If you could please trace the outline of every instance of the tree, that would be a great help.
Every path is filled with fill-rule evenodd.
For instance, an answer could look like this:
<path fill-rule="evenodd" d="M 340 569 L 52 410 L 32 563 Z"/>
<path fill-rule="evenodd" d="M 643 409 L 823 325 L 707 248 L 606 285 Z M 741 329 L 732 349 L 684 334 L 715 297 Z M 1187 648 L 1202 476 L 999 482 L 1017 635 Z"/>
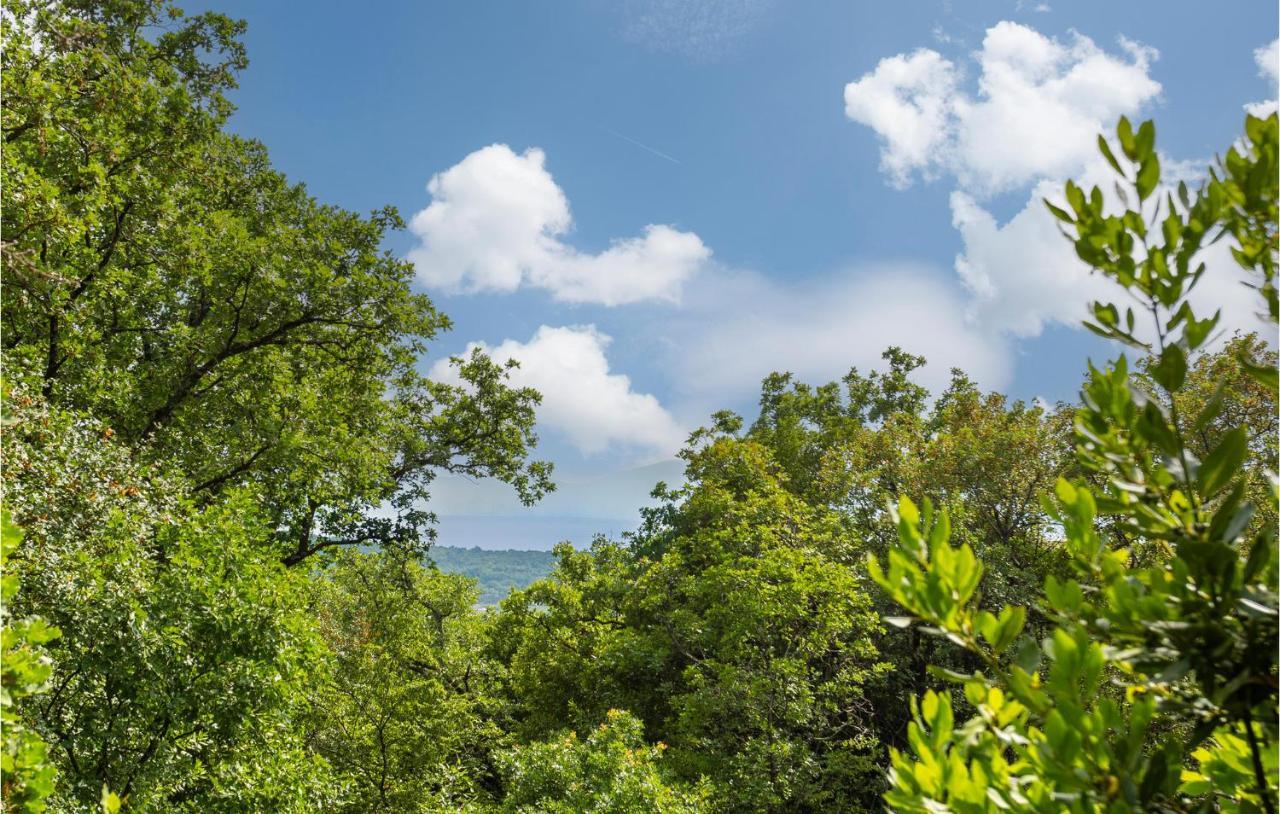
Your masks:
<path fill-rule="evenodd" d="M 447 471 L 506 480 L 528 502 L 551 489 L 549 464 L 528 461 L 537 393 L 506 386 L 506 369 L 477 354 L 456 361 L 462 385 L 431 382 L 415 370 L 427 341 L 450 325 L 425 296 L 410 292 L 413 268 L 379 248 L 387 230 L 403 224 L 390 208 L 364 217 L 319 203 L 272 169 L 262 145 L 221 132 L 231 107 L 223 95 L 247 61 L 238 39 L 244 25 L 212 13 L 188 18 L 165 0 L 44 4 L 7 0 L 3 47 L 5 263 L 4 353 L 10 371 L 22 371 L 52 404 L 92 412 L 148 461 L 176 468 L 201 502 L 247 486 L 259 495 L 276 531 L 270 544 L 288 565 L 338 545 L 420 547 L 431 539 L 430 514 L 423 508 L 434 473 Z M 391 517 L 370 514 L 381 506 L 394 509 Z"/>
<path fill-rule="evenodd" d="M 1205 416 L 1205 422 L 1192 427 L 1185 438 L 1189 453 L 1201 461 L 1231 432 L 1239 427 L 1246 427 L 1249 449 L 1242 465 L 1246 473 L 1246 497 L 1257 510 L 1248 530 L 1252 533 L 1277 525 L 1276 505 L 1271 498 L 1272 474 L 1280 471 L 1280 423 L 1277 419 L 1276 387 L 1256 376 L 1257 372 L 1276 369 L 1277 353 L 1255 334 L 1236 334 L 1222 342 L 1220 349 L 1200 353 L 1191 359 L 1183 387 L 1171 395 L 1165 393 L 1151 375 L 1151 356 L 1141 360 L 1136 378 L 1148 392 L 1155 394 L 1167 410 L 1183 416 Z"/>
<path fill-rule="evenodd" d="M 1135 132 L 1124 118 L 1117 129 L 1119 151 L 1100 138 L 1100 149 L 1122 180 L 1122 214 L 1108 214 L 1102 192 L 1066 185 L 1067 209 L 1048 205 L 1074 231 L 1077 254 L 1132 295 L 1154 323 L 1145 338 L 1137 334 L 1134 310 L 1095 302 L 1091 329 L 1151 355 L 1145 371 L 1162 393 L 1150 396 L 1123 357 L 1103 369 L 1093 368 L 1075 424 L 1077 460 L 1102 486 L 1059 479 L 1049 510 L 1062 526 L 1074 574 L 1066 580 L 1047 577 L 1038 604 L 1056 625 L 1042 643 L 1022 638 L 1027 608 L 1008 604 L 996 614 L 975 607 L 984 565 L 967 544 L 951 545 L 947 517 L 903 499 L 898 508 L 899 540 L 884 566 L 871 559 L 872 577 L 913 616 L 979 658 L 982 667 L 969 675 L 950 673 L 977 714 L 957 726 L 950 694 L 925 693 L 910 729 L 911 755 L 894 750 L 887 802 L 897 810 L 1152 811 L 1213 810 L 1275 812 L 1277 757 L 1277 564 L 1274 526 L 1248 533 L 1255 508 L 1248 500 L 1248 425 L 1228 427 L 1201 459 L 1192 453 L 1190 438 L 1220 416 L 1224 400 L 1211 397 L 1195 415 L 1185 415 L 1188 357 L 1205 347 L 1221 314 L 1199 317 L 1186 298 L 1207 269 L 1195 256 L 1220 228 L 1232 233 L 1244 222 L 1259 229 L 1265 245 L 1244 244 L 1234 255 L 1263 280 L 1263 295 L 1274 271 L 1277 117 L 1247 119 L 1245 148 L 1229 151 L 1224 176 L 1254 179 L 1241 196 L 1216 174 L 1193 200 L 1184 184 L 1161 200 L 1154 125 L 1147 121 Z M 1246 369 L 1271 388 L 1275 373 L 1250 359 Z M 1098 516 L 1109 514 L 1124 536 L 1107 540 Z"/>
<path fill-rule="evenodd" d="M 705 788 L 691 788 L 669 780 L 663 768 L 664 745 L 649 746 L 644 743 L 641 722 L 624 711 L 610 710 L 602 723 L 583 740 L 571 731 L 553 740 L 513 747 L 499 756 L 506 792 L 498 811 L 508 814 L 629 814 L 642 811 L 658 814 L 692 814 L 708 810 Z"/>
<path fill-rule="evenodd" d="M 1052 408 L 1012 401 L 998 393 L 982 393 L 962 371 L 953 370 L 950 384 L 931 404 L 926 390 L 911 379 L 926 361 L 895 347 L 884 352 L 887 370 L 864 374 L 854 369 L 840 381 L 814 387 L 796 380 L 789 374 L 771 374 L 762 384 L 759 416 L 744 433 L 741 418 L 722 412 L 709 432 L 714 436 L 749 440 L 764 447 L 784 473 L 780 486 L 815 507 L 835 512 L 845 529 L 828 547 L 828 556 L 859 571 L 866 552 L 884 553 L 898 534 L 887 507 L 900 491 L 924 495 L 949 510 L 954 536 L 1003 566 L 990 574 L 984 588 L 983 606 L 997 610 L 1006 601 L 1019 601 L 1041 584 L 1047 574 L 1066 575 L 1065 556 L 1052 531 L 1054 521 L 1040 507 L 1039 496 L 1060 475 L 1071 471 L 1070 410 L 1063 405 Z M 967 656 L 921 635 L 918 628 L 889 625 L 875 639 L 883 660 L 898 667 L 868 688 L 880 741 L 903 748 L 911 712 L 905 700 L 938 685 L 927 669 L 931 661 L 956 669 L 973 669 Z M 877 594 L 875 608 L 882 616 L 897 616 L 892 602 Z M 1031 625 L 1039 631 L 1047 625 L 1046 618 L 1033 614 Z"/>
<path fill-rule="evenodd" d="M 331 678 L 320 686 L 307 727 L 310 747 L 326 759 L 347 791 L 341 811 L 420 812 L 426 803 L 447 810 L 487 798 L 497 784 L 492 754 L 507 738 L 498 726 L 492 687 L 497 666 L 482 657 L 486 620 L 472 609 L 477 594 L 472 581 L 459 575 L 445 574 L 393 556 L 344 552 L 313 585 L 313 613 L 332 654 Z"/>
<path fill-rule="evenodd" d="M 55 664 L 46 693 L 17 700 L 22 722 L 48 741 L 59 775 L 53 808 L 74 811 L 98 806 L 105 786 L 131 810 L 198 811 L 306 811 L 328 806 L 333 785 L 324 764 L 307 753 L 293 719 L 307 703 L 312 676 L 323 671 L 322 652 L 305 609 L 301 572 L 287 571 L 259 542 L 270 530 L 248 496 L 231 494 L 213 507 L 192 507 L 176 480 L 137 464 L 102 424 L 89 417 L 46 408 L 38 397 L 15 386 L 8 392 L 3 412 L 12 423 L 3 435 L 7 506 L 29 538 L 5 563 L 5 579 L 21 580 L 24 589 L 11 601 L 14 613 L 41 615 L 62 634 L 47 645 Z"/>
<path fill-rule="evenodd" d="M 850 556 L 857 545 L 836 513 L 811 506 L 783 487 L 784 475 L 761 443 L 707 434 L 700 435 L 686 451 L 688 487 L 671 493 L 624 548 L 601 540 L 588 553 L 563 549 L 551 578 L 507 599 L 494 631 L 499 658 L 510 665 L 512 699 L 526 737 L 545 737 L 562 728 L 580 729 L 612 707 L 626 708 L 644 722 L 647 736 L 668 743 L 671 770 L 689 783 L 707 777 L 718 805 L 741 811 L 802 810 L 857 811 L 876 795 L 878 743 L 866 688 L 886 671 L 873 642 L 880 627 L 856 572 L 835 558 Z"/>
<path fill-rule="evenodd" d="M 503 687 L 512 733 L 523 740 L 538 740 L 564 730 L 589 731 L 611 708 L 646 710 L 660 702 L 661 693 L 653 680 L 654 660 L 631 619 L 629 599 L 641 565 L 634 562 L 626 548 L 599 537 L 588 551 L 577 551 L 568 542 L 555 546 L 556 563 L 550 575 L 503 599 L 490 632 L 488 654 L 505 668 Z"/>

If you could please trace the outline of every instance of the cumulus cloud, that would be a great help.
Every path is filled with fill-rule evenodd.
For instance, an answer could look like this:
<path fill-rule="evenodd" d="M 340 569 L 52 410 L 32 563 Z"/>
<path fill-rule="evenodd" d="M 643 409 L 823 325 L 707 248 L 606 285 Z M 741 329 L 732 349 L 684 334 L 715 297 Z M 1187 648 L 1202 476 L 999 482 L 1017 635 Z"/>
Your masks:
<path fill-rule="evenodd" d="M 1277 84 L 1280 83 L 1280 39 L 1272 41 L 1269 45 L 1263 46 L 1254 51 L 1254 57 L 1261 77 L 1266 79 L 1274 97 L 1276 93 Z M 1246 111 L 1255 116 L 1265 117 L 1278 110 L 1278 103 L 1276 97 L 1265 101 L 1245 105 Z"/>
<path fill-rule="evenodd" d="M 961 68 L 932 49 L 922 49 L 882 60 L 873 71 L 846 86 L 844 96 L 846 116 L 870 127 L 882 138 L 881 163 L 894 185 L 905 186 L 917 175 L 927 179 L 950 172 L 976 195 L 1008 190 L 1044 177 L 1072 172 L 1091 156 L 1094 135 L 1122 114 L 1133 112 L 1157 97 L 1162 87 L 1148 73 L 1157 54 L 1155 50 L 1121 38 L 1121 55 L 1108 54 L 1087 37 L 1076 33 L 1066 42 L 1044 35 L 1027 26 L 1005 21 L 989 29 L 977 54 L 977 93 L 968 93 L 960 86 Z"/>
<path fill-rule="evenodd" d="M 873 128 L 882 139 L 881 165 L 891 184 L 902 187 L 916 179 L 952 175 L 957 185 L 950 198 L 952 221 L 963 243 L 954 268 L 969 297 L 965 308 L 971 325 L 1015 337 L 1033 337 L 1051 323 L 1078 326 L 1091 300 L 1115 301 L 1119 290 L 1077 258 L 1042 199 L 1060 199 L 1066 178 L 1073 178 L 1086 188 L 1098 185 L 1114 209 L 1120 209 L 1112 192 L 1113 174 L 1097 153 L 1096 134 L 1111 131 L 1120 115 L 1135 115 L 1160 93 L 1160 85 L 1148 73 L 1156 52 L 1121 37 L 1121 56 L 1105 53 L 1091 40 L 1077 33 L 1065 43 L 1013 22 L 1002 22 L 989 29 L 976 56 L 977 92 L 971 95 L 960 86 L 963 69 L 927 48 L 883 59 L 874 71 L 845 87 L 846 115 Z M 1251 292 L 1241 284 L 1244 278 L 1224 242 L 1207 249 L 1201 256 L 1209 269 L 1192 297 L 1198 312 L 1206 315 L 1222 307 L 1229 328 L 1258 329 Z M 995 191 L 1028 190 L 1027 203 L 1002 223 L 983 201 Z M 1162 155 L 1166 183 L 1184 179 L 1194 186 L 1205 174 L 1205 162 L 1179 162 Z M 1254 54 L 1261 72 L 1274 78 L 1277 45 L 1273 43 Z"/>
<path fill-rule="evenodd" d="M 1049 322 L 1078 325 L 1087 314 L 1087 301 L 1110 297 L 1117 291 L 1107 279 L 1091 273 L 1089 267 L 1079 260 L 1058 228 L 1058 223 L 1041 203 L 1042 197 L 1060 198 L 1061 184 L 1044 180 L 1034 187 L 1029 202 L 1003 225 L 972 196 L 961 190 L 951 194 L 952 221 L 963 242 L 963 252 L 956 257 L 955 270 L 971 295 L 967 313 L 977 323 L 993 326 L 1015 336 L 1030 337 L 1038 335 Z"/>
<path fill-rule="evenodd" d="M 448 292 L 511 292 L 525 284 L 544 289 L 559 301 L 616 305 L 651 300 L 678 302 L 684 283 L 708 263 L 711 252 L 695 234 L 664 225 L 647 225 L 642 236 L 619 240 L 600 254 L 581 253 L 563 241 L 573 224 L 568 199 L 545 166 L 545 154 L 535 147 L 518 154 L 505 144 L 494 144 L 471 153 L 456 165 L 432 178 L 428 186 L 433 201 L 410 220 L 410 229 L 421 243 L 407 255 L 424 283 Z"/>
<path fill-rule="evenodd" d="M 542 325 L 527 343 L 509 339 L 492 348 L 483 343 L 470 343 L 467 352 L 479 347 L 499 363 L 514 359 L 521 365 L 510 375 L 514 386 L 533 387 L 543 395 L 538 412 L 538 425 L 561 433 L 584 454 L 598 454 L 614 447 L 631 448 L 662 456 L 672 455 L 684 442 L 685 432 L 653 395 L 635 392 L 628 376 L 611 372 L 605 351 L 611 339 L 593 326 L 573 327 L 553 327 Z M 430 375 L 438 380 L 458 382 L 456 369 L 443 359 L 434 365 Z"/>

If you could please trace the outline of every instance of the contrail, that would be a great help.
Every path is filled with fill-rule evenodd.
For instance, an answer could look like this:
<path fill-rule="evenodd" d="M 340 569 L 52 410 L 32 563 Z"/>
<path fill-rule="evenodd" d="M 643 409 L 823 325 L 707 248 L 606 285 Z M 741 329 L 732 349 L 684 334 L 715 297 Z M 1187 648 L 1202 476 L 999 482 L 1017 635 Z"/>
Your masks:
<path fill-rule="evenodd" d="M 609 128 L 603 128 L 606 132 L 631 144 L 652 154 L 675 164 L 680 165 L 680 161 L 673 157 L 636 140 Z"/>

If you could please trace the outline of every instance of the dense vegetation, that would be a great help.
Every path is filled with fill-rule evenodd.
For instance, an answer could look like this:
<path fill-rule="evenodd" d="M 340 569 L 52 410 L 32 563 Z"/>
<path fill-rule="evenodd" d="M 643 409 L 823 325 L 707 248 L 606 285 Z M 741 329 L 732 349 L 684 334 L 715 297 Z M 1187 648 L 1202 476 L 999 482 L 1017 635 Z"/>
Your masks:
<path fill-rule="evenodd" d="M 549 575 L 556 558 L 551 552 L 536 550 L 488 550 L 475 547 L 467 548 L 436 545 L 430 548 L 429 559 L 443 572 L 461 574 L 475 580 L 478 596 L 477 603 L 482 606 L 494 606 L 514 588 L 524 588 Z"/>
<path fill-rule="evenodd" d="M 400 218 L 390 209 L 365 217 L 321 204 L 273 170 L 261 145 L 225 133 L 226 92 L 245 63 L 238 24 L 213 13 L 186 18 L 162 0 L 5 1 L 3 37 L 3 646 L 3 805 L 9 811 L 760 812 L 780 811 L 1057 812 L 1276 811 L 1277 752 L 1276 355 L 1264 339 L 1224 332 L 1186 298 L 1205 272 L 1198 250 L 1224 235 L 1259 290 L 1258 308 L 1276 324 L 1277 118 L 1253 119 L 1200 190 L 1163 187 L 1150 122 L 1099 143 L 1121 182 L 1121 210 L 1071 183 L 1058 215 L 1078 255 L 1127 293 L 1123 304 L 1095 303 L 1089 325 L 1133 354 L 1087 371 L 1081 405 L 1034 406 L 982 391 L 959 370 L 937 395 L 912 381 L 925 360 L 891 347 L 882 370 L 814 386 L 780 373 L 765 379 L 755 420 L 722 411 L 688 439 L 684 484 L 659 487 L 637 533 L 556 550 L 551 573 L 484 611 L 475 582 L 431 565 L 430 483 L 440 471 L 501 479 L 529 502 L 552 488 L 550 466 L 532 459 L 537 393 L 508 385 L 507 370 L 478 353 L 456 361 L 462 386 L 424 379 L 414 363 L 448 320 L 410 286 L 411 268 L 379 247 Z"/>

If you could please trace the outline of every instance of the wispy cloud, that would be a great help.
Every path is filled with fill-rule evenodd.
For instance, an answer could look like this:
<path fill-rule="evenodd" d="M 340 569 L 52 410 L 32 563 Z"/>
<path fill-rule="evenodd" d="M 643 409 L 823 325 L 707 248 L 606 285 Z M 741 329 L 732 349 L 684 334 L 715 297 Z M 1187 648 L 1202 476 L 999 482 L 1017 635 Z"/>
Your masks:
<path fill-rule="evenodd" d="M 676 53 L 697 61 L 713 61 L 726 55 L 748 35 L 761 27 L 776 0 L 628 0 L 622 4 L 622 33 L 626 38 L 657 50 Z"/>

